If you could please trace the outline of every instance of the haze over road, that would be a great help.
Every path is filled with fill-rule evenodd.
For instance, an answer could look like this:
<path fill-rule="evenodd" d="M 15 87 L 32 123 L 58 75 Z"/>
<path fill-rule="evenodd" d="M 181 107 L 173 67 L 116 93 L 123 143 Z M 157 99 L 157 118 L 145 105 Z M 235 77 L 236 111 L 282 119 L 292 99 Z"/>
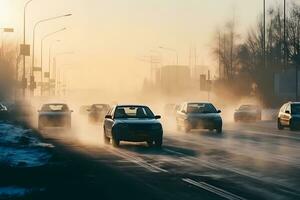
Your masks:
<path fill-rule="evenodd" d="M 75 154 L 82 154 L 88 162 L 93 161 L 119 172 L 125 177 L 129 186 L 137 182 L 144 191 L 151 191 L 151 196 L 161 199 L 229 199 L 233 200 L 250 199 L 300 199 L 299 185 L 300 151 L 298 147 L 300 142 L 300 136 L 298 132 L 282 131 L 276 130 L 274 122 L 258 122 L 256 123 L 241 123 L 237 124 L 229 123 L 225 124 L 223 135 L 207 131 L 193 131 L 189 133 L 183 133 L 165 129 L 165 141 L 164 146 L 161 150 L 150 148 L 145 144 L 122 143 L 119 149 L 104 145 L 101 141 L 102 135 L 100 126 L 91 126 L 83 133 L 67 134 L 60 134 L 55 130 L 47 131 L 42 134 L 47 140 L 61 145 Z M 124 197 L 139 198 L 125 192 Z M 112 188 L 117 183 L 113 181 L 108 183 Z M 94 192 L 93 195 L 101 197 L 101 193 Z"/>

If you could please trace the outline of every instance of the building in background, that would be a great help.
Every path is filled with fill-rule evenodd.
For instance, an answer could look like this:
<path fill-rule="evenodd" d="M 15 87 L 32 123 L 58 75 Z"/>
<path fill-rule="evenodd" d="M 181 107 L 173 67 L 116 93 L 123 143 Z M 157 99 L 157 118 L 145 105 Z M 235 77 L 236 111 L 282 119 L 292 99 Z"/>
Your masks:
<path fill-rule="evenodd" d="M 160 70 L 161 71 L 156 74 L 160 76 L 155 80 L 159 80 L 159 84 L 158 84 L 163 92 L 169 94 L 177 94 L 181 91 L 189 88 L 191 84 L 191 74 L 190 67 L 182 65 L 168 65 L 166 66 L 162 66 Z"/>

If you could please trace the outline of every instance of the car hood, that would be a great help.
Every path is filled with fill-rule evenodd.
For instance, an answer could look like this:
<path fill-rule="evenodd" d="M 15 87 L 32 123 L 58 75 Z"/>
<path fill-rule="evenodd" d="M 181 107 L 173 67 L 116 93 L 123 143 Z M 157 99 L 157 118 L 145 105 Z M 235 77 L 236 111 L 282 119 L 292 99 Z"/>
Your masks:
<path fill-rule="evenodd" d="M 115 124 L 122 124 L 120 123 L 127 124 L 160 124 L 160 122 L 158 120 L 154 119 L 129 119 L 125 118 L 127 119 L 115 119 Z"/>

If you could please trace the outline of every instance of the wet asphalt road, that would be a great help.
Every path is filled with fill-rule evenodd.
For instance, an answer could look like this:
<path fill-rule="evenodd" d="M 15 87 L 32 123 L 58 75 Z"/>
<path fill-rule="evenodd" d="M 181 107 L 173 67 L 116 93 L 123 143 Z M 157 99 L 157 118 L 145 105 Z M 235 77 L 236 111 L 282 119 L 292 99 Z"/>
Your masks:
<path fill-rule="evenodd" d="M 275 122 L 255 122 L 250 123 L 225 123 L 223 134 L 218 134 L 214 132 L 198 130 L 186 133 L 165 128 L 164 145 L 162 149 L 149 148 L 144 143 L 122 143 L 119 149 L 102 143 L 102 126 L 81 127 L 67 134 L 58 130 L 46 130 L 41 134 L 47 142 L 54 143 L 61 152 L 67 151 L 66 156 L 74 156 L 74 162 L 84 163 L 88 166 L 93 165 L 92 169 L 87 170 L 78 168 L 81 177 L 94 177 L 93 181 L 88 183 L 95 189 L 89 194 L 95 199 L 102 199 L 105 193 L 105 199 L 197 199 L 217 200 L 221 199 L 238 200 L 251 199 L 255 200 L 264 199 L 270 200 L 285 199 L 300 199 L 300 147 L 300 132 L 292 132 L 288 130 L 278 131 Z M 80 182 L 80 187 L 85 188 L 85 182 Z M 81 194 L 78 190 L 78 200 Z M 75 169 L 74 176 L 78 176 Z M 65 195 L 71 191 L 67 190 Z"/>

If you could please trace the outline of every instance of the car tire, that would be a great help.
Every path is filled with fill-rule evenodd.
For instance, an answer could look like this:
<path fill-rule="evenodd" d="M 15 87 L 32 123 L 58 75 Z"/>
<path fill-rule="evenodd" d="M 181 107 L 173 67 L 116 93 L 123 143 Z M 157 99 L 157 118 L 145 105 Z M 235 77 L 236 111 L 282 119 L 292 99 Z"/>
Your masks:
<path fill-rule="evenodd" d="M 120 140 L 116 139 L 117 138 L 112 137 L 112 143 L 113 147 L 119 147 L 120 145 Z"/>
<path fill-rule="evenodd" d="M 222 132 L 222 126 L 217 128 L 216 127 L 216 132 L 221 134 Z"/>
<path fill-rule="evenodd" d="M 280 119 L 278 119 L 277 124 L 278 131 L 279 130 L 283 130 L 284 127 L 281 125 Z"/>
<path fill-rule="evenodd" d="M 158 138 L 154 141 L 155 145 L 155 147 L 160 148 L 161 148 L 163 143 L 163 139 L 164 138 L 160 137 Z"/>
<path fill-rule="evenodd" d="M 152 141 L 154 140 L 148 140 L 147 142 L 146 140 L 148 147 L 152 147 L 154 142 Z"/>
<path fill-rule="evenodd" d="M 290 131 L 295 131 L 296 129 L 296 128 L 292 120 L 291 119 L 289 125 Z"/>

